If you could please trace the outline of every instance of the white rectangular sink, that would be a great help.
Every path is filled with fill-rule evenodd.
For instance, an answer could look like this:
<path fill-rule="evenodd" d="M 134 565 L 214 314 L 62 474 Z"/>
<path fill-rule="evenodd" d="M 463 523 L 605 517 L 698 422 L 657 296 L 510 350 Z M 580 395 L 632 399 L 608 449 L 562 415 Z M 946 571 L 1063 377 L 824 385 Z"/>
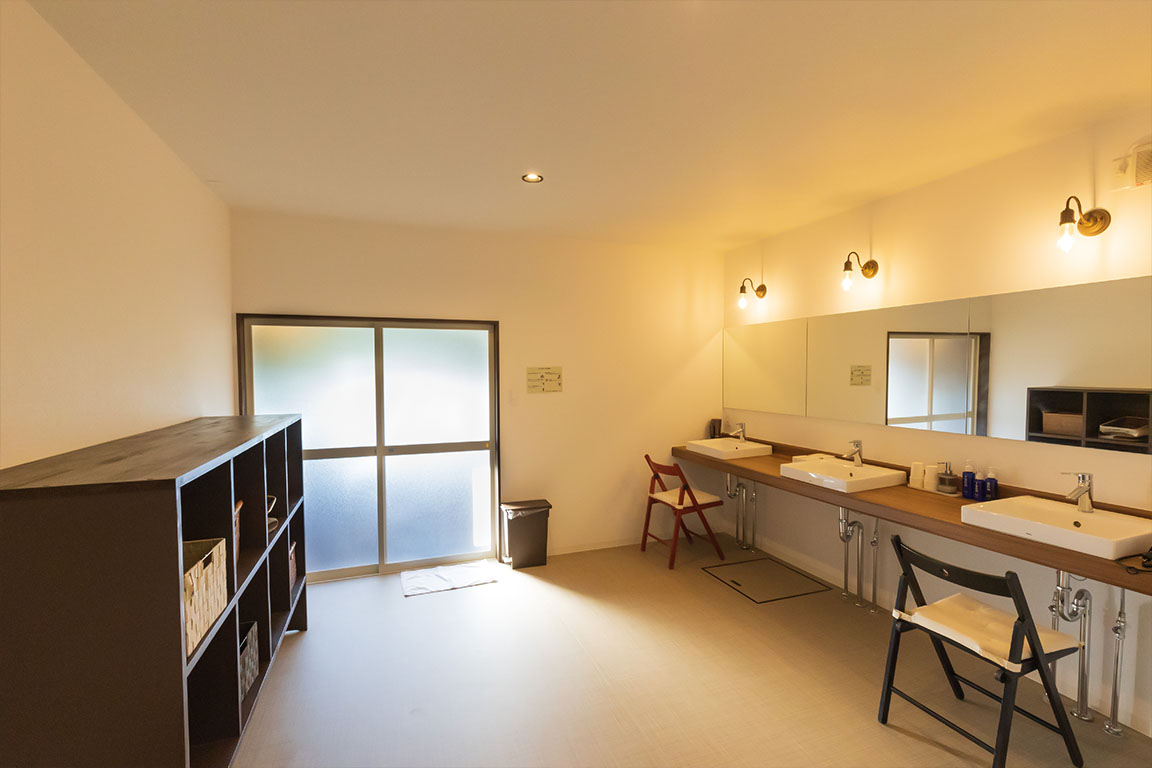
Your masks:
<path fill-rule="evenodd" d="M 1080 512 L 1077 505 L 1031 496 L 1017 496 L 992 501 L 967 504 L 961 508 L 961 522 L 1112 560 L 1143 552 L 1152 546 L 1152 520 L 1103 510 Z"/>
<path fill-rule="evenodd" d="M 686 449 L 708 456 L 724 460 L 768 455 L 772 454 L 772 446 L 730 437 L 703 440 L 687 441 Z"/>
<path fill-rule="evenodd" d="M 849 493 L 905 484 L 908 479 L 904 471 L 869 465 L 856 466 L 852 461 L 822 454 L 796 457 L 792 463 L 782 465 L 780 469 L 782 476 L 819 486 Z"/>

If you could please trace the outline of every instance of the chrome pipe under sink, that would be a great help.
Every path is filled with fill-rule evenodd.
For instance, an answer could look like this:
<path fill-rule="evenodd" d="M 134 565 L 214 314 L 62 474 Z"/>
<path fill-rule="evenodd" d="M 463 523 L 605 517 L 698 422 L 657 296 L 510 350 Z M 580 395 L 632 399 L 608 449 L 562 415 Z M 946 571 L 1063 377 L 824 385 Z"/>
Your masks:
<path fill-rule="evenodd" d="M 855 537 L 857 541 L 857 567 L 856 588 L 857 592 L 855 605 L 862 608 L 867 605 L 863 597 L 863 542 L 864 538 L 863 525 L 860 521 L 848 521 L 849 510 L 840 506 L 839 511 L 839 538 L 844 544 L 844 562 L 843 589 L 841 593 L 841 598 L 847 600 L 852 598 L 848 588 L 850 551 L 850 542 Z"/>

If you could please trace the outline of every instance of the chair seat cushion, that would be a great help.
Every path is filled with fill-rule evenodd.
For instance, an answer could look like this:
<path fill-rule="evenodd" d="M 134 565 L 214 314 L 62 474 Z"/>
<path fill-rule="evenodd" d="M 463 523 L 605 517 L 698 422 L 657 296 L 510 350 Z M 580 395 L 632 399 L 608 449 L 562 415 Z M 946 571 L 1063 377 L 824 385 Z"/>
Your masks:
<path fill-rule="evenodd" d="M 903 612 L 893 609 L 893 616 L 915 624 L 950 639 L 1011 672 L 1019 672 L 1022 666 L 1009 661 L 1010 646 L 1016 615 L 1000 610 L 962 594 L 958 593 L 937 601 Z M 1044 653 L 1051 653 L 1079 646 L 1077 637 L 1037 626 L 1037 630 Z M 1032 651 L 1026 637 L 1022 647 L 1021 660 L 1032 658 Z"/>
<path fill-rule="evenodd" d="M 681 490 L 678 488 L 665 491 L 651 493 L 649 497 L 678 510 L 691 506 L 691 499 L 685 492 L 684 497 L 684 503 L 679 502 Z M 702 508 L 721 504 L 722 500 L 717 496 L 693 488 L 692 492 Z"/>

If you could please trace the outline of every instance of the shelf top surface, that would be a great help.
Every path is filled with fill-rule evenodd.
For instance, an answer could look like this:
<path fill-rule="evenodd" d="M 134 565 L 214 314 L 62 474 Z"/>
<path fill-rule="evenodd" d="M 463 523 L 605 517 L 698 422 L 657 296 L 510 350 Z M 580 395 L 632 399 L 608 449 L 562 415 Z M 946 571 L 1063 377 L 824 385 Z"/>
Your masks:
<path fill-rule="evenodd" d="M 299 415 L 241 416 L 204 417 L 0 470 L 0 491 L 169 481 L 177 484 L 200 474 L 198 470 L 215 466 L 221 460 L 299 420 Z"/>
<path fill-rule="evenodd" d="M 1027 389 L 1032 392 L 1058 392 L 1079 393 L 1102 394 L 1128 394 L 1147 395 L 1152 394 L 1152 389 L 1130 388 L 1088 387 L 1080 387 L 1059 385 L 1057 386 L 1051 386 L 1029 387 Z"/>

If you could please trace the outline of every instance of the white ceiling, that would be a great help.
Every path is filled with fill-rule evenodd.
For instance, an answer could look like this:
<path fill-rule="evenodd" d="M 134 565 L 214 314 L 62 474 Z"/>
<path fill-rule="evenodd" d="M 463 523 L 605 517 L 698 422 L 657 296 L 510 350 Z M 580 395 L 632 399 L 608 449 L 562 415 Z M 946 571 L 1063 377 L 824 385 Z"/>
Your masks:
<path fill-rule="evenodd" d="M 1152 103 L 1152 3 L 1146 2 L 239 2 L 33 0 L 33 5 L 200 176 L 230 204 L 431 226 L 533 232 L 724 249 L 806 223 Z M 545 183 L 527 186 L 518 179 L 528 169 L 544 173 Z"/>

